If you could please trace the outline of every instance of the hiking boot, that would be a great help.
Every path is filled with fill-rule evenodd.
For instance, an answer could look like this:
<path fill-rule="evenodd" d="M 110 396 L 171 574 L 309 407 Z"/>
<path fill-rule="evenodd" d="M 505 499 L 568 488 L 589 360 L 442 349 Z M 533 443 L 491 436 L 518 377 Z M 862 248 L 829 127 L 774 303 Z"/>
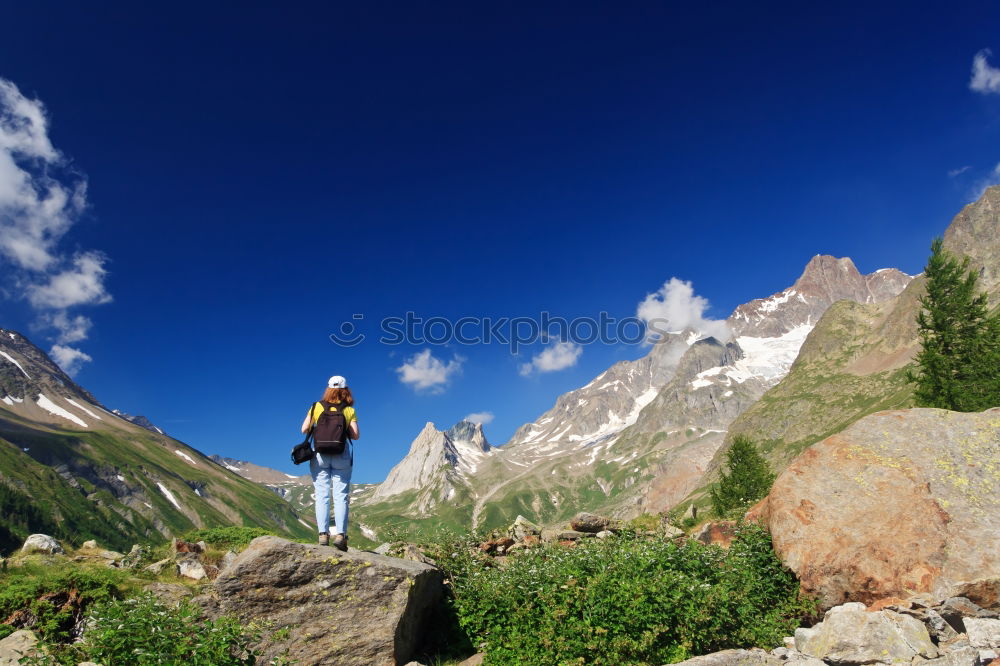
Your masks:
<path fill-rule="evenodd" d="M 321 533 L 319 535 L 318 542 L 320 546 L 329 546 L 330 537 L 329 533 Z"/>
<path fill-rule="evenodd" d="M 342 534 L 336 534 L 333 539 L 333 546 L 338 549 L 342 551 L 346 552 L 348 548 L 347 545 L 347 539 L 346 535 Z"/>

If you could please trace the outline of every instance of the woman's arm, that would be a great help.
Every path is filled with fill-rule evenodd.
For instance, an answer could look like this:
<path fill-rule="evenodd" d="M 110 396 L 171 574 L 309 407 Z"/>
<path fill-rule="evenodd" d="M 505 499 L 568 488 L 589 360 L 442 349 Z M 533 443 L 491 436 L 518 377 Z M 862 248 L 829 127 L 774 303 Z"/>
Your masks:
<path fill-rule="evenodd" d="M 310 412 L 306 416 L 301 427 L 301 432 L 304 434 L 308 433 L 311 425 L 312 419 L 311 420 L 312 415 L 312 411 L 310 408 Z"/>
<path fill-rule="evenodd" d="M 359 429 L 357 420 L 353 420 L 349 425 L 349 427 L 351 434 L 351 439 L 355 440 L 359 439 Z"/>

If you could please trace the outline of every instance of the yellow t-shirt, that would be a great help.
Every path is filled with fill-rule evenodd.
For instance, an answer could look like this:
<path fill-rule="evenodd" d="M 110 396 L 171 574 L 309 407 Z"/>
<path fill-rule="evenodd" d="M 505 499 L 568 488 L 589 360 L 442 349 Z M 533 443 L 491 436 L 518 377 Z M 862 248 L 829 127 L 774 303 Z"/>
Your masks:
<path fill-rule="evenodd" d="M 345 423 L 349 426 L 353 422 L 357 421 L 356 413 L 353 406 L 345 406 L 341 409 L 345 419 Z M 313 406 L 310 412 L 312 419 L 312 425 L 316 424 L 320 415 L 323 411 L 323 404 L 317 401 Z M 330 408 L 332 412 L 340 409 L 340 403 L 333 403 Z"/>

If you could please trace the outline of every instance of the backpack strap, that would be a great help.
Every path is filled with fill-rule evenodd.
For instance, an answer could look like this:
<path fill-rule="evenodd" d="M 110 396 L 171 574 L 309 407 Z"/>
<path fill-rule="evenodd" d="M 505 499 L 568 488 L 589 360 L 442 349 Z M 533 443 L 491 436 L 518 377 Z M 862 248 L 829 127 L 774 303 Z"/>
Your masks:
<path fill-rule="evenodd" d="M 315 428 L 316 420 L 314 417 L 315 408 L 317 404 L 321 404 L 317 402 L 318 403 L 314 403 L 310 406 L 309 413 L 310 427 L 305 440 L 307 443 L 313 437 L 313 433 Z"/>

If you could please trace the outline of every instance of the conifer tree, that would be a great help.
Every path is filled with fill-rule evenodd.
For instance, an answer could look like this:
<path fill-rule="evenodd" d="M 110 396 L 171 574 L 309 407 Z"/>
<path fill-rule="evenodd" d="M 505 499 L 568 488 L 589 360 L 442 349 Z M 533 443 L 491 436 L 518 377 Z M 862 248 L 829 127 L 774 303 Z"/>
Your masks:
<path fill-rule="evenodd" d="M 957 411 L 978 411 L 1000 405 L 1000 315 L 989 315 L 987 295 L 978 291 L 978 280 L 974 271 L 970 270 L 968 256 L 960 261 L 944 249 L 942 240 L 938 237 L 932 244 L 932 253 L 925 269 L 926 291 L 920 300 L 922 308 L 917 320 L 922 348 L 917 357 L 917 372 L 908 372 L 908 380 L 915 384 L 914 394 L 918 406 L 942 408 Z"/>
<path fill-rule="evenodd" d="M 766 496 L 776 476 L 770 471 L 767 462 L 757 450 L 752 440 L 742 435 L 736 435 L 730 448 L 726 453 L 729 472 L 721 471 L 718 484 L 710 489 L 710 494 L 714 512 L 722 518 L 737 509 L 744 509 Z"/>

